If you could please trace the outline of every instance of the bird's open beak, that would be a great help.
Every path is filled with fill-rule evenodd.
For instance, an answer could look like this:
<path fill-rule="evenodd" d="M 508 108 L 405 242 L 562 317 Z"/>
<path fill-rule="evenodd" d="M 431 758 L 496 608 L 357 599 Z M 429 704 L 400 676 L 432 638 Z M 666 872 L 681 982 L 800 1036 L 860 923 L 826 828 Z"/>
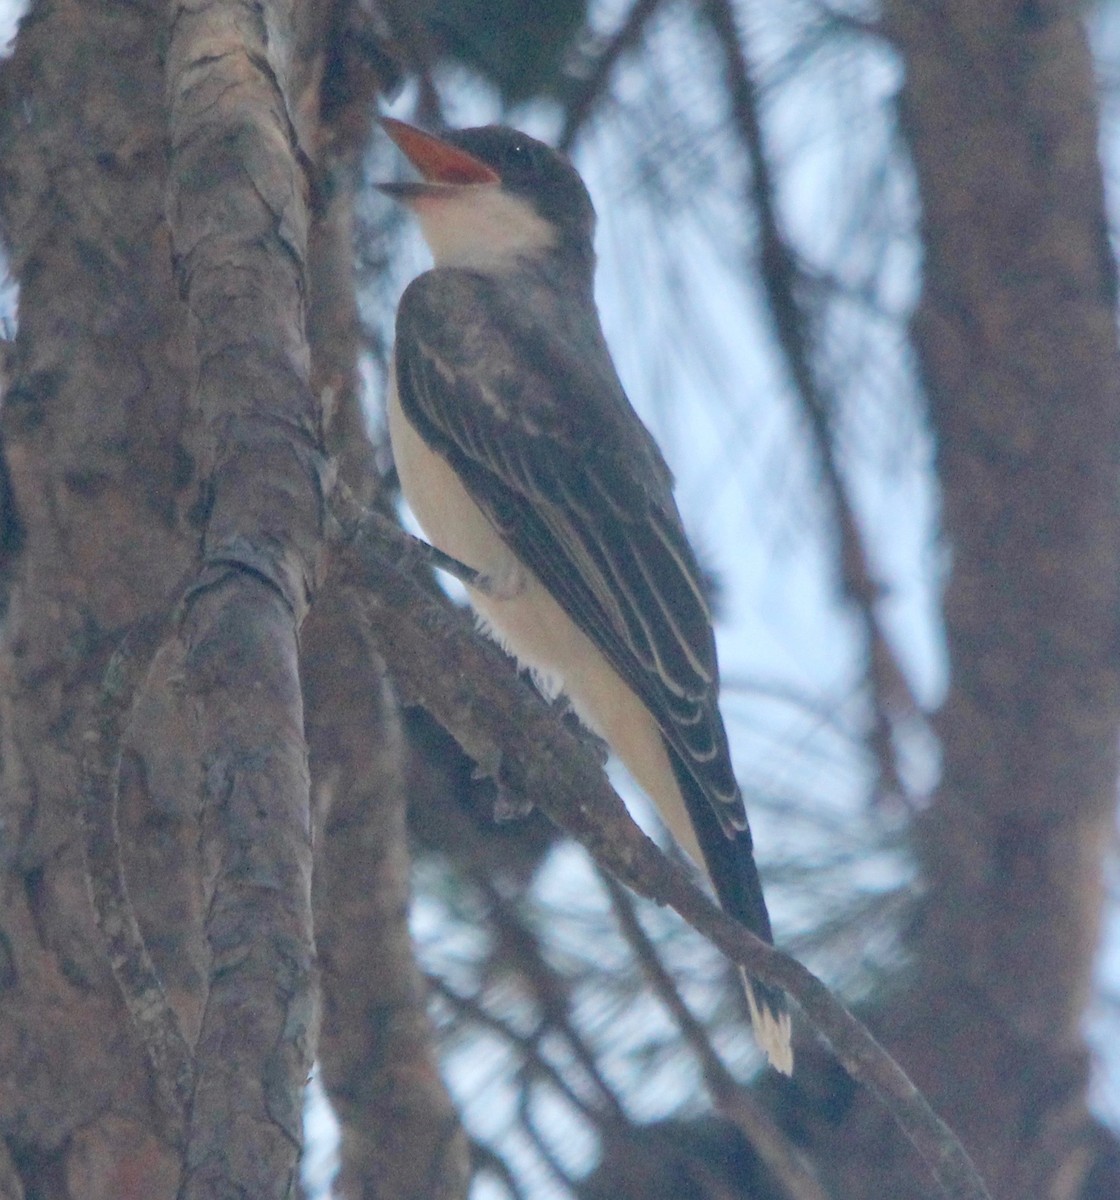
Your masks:
<path fill-rule="evenodd" d="M 399 200 L 407 201 L 428 196 L 446 195 L 449 189 L 469 185 L 500 184 L 500 176 L 481 160 L 436 136 L 396 119 L 382 116 L 380 123 L 394 142 L 423 177 L 423 182 L 377 184 L 379 190 Z"/>

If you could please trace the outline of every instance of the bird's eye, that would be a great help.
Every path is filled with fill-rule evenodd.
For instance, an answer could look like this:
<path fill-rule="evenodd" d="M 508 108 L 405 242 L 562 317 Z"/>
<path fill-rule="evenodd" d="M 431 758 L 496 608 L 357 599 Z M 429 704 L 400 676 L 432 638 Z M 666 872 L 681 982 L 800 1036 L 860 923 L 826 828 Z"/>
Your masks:
<path fill-rule="evenodd" d="M 534 162 L 534 156 L 530 147 L 526 143 L 516 142 L 508 147 L 505 153 L 505 167 L 523 170 L 531 168 Z"/>

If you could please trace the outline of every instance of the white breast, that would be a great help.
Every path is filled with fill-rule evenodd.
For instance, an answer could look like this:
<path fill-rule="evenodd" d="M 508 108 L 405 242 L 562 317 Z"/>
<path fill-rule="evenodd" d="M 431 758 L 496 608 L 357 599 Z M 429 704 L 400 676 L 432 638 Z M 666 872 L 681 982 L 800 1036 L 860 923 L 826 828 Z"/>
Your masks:
<path fill-rule="evenodd" d="M 484 272 L 500 274 L 514 268 L 523 257 L 535 257 L 552 248 L 556 240 L 556 230 L 537 213 L 532 204 L 491 184 L 459 186 L 429 197 L 417 197 L 411 204 L 437 266 L 463 267 Z"/>
<path fill-rule="evenodd" d="M 390 438 L 404 496 L 432 544 L 495 582 L 499 595 L 483 594 L 468 587 L 468 596 L 486 631 L 533 673 L 547 694 L 566 693 L 582 721 L 607 741 L 646 793 L 653 799 L 674 836 L 700 866 L 703 860 L 656 724 L 644 706 L 582 630 L 577 627 L 534 574 L 519 563 L 444 459 L 429 448 L 403 414 L 394 382 L 387 403 Z"/>
<path fill-rule="evenodd" d="M 405 417 L 400 405 L 395 382 L 395 365 L 390 365 L 391 380 L 387 411 L 390 440 L 403 494 L 418 521 L 433 545 L 468 566 L 492 578 L 505 579 L 518 569 L 516 561 L 487 518 L 473 501 L 446 460 L 429 448 Z"/>

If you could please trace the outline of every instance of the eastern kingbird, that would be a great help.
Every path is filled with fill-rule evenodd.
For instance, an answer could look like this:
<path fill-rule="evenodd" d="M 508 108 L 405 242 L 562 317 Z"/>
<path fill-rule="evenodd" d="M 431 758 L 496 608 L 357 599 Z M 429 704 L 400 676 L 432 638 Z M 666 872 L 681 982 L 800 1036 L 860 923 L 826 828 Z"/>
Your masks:
<path fill-rule="evenodd" d="M 572 164 L 550 147 L 510 128 L 492 126 L 433 135 L 387 117 L 383 127 L 423 177 L 421 182 L 380 185 L 416 214 L 436 264 L 406 288 L 399 307 L 387 417 L 402 492 L 435 547 L 479 573 L 481 584 L 467 589 L 484 627 L 554 695 L 563 691 L 585 725 L 604 738 L 657 807 L 676 839 L 709 876 L 724 909 L 769 943 L 771 927 L 753 855 L 751 836 L 718 705 L 718 671 L 711 617 L 701 573 L 682 526 L 666 462 L 623 391 L 601 330 L 593 293 L 595 213 L 587 190 Z M 783 994 L 744 975 L 754 1030 L 772 1065 L 788 1074 L 792 1069 L 790 1021 Z"/>

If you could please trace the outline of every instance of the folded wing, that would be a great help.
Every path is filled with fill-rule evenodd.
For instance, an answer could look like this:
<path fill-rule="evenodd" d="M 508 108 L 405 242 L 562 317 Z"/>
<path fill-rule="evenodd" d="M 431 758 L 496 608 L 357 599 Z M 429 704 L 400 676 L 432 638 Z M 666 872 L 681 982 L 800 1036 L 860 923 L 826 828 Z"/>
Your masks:
<path fill-rule="evenodd" d="M 621 389 L 598 327 L 572 327 L 569 314 L 554 313 L 563 330 L 531 323 L 527 311 L 542 312 L 540 305 L 512 305 L 509 289 L 473 272 L 439 269 L 415 279 L 403 296 L 397 321 L 410 335 L 397 341 L 397 384 L 402 409 L 426 442 L 446 459 L 520 560 L 530 568 L 651 711 L 677 764 L 696 781 L 726 833 L 746 829 L 746 815 L 730 764 L 725 733 L 718 709 L 718 676 L 711 619 L 698 568 L 673 501 L 669 469 Z"/>

